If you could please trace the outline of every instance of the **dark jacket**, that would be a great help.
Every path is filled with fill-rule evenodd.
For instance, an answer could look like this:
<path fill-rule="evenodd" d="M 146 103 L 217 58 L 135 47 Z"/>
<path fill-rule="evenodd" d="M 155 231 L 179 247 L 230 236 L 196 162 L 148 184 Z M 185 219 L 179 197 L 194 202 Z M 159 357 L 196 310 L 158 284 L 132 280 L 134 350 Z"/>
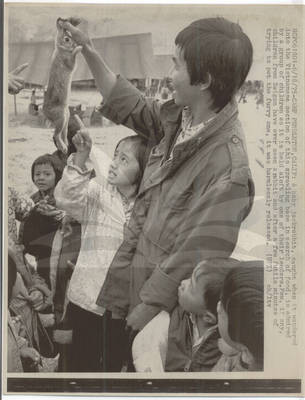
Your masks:
<path fill-rule="evenodd" d="M 210 329 L 206 336 L 194 352 L 193 347 L 192 339 L 193 335 L 193 325 L 189 314 L 178 305 L 173 311 L 171 315 L 168 336 L 168 346 L 166 358 L 165 371 L 175 371 L 206 372 L 210 371 L 218 361 L 222 354 L 218 347 L 218 340 L 220 337 L 217 326 Z"/>
<path fill-rule="evenodd" d="M 168 158 L 175 139 L 180 130 L 182 109 L 172 101 L 162 104 L 149 101 L 132 85 L 120 76 L 107 102 L 102 109 L 103 115 L 116 123 L 125 125 L 148 139 L 148 149 L 153 145 L 129 225 L 125 232 L 125 238 L 112 263 L 97 302 L 100 305 L 124 317 L 138 304 L 142 302 L 169 311 L 177 304 L 177 288 L 182 280 L 191 276 L 193 269 L 201 260 L 216 257 L 229 257 L 233 251 L 237 241 L 240 225 L 251 209 L 254 193 L 242 129 L 237 117 L 238 113 L 236 102 L 229 103 L 221 110 L 213 121 L 196 136 L 174 147 L 172 160 Z"/>
<path fill-rule="evenodd" d="M 27 219 L 23 223 L 20 229 L 20 239 L 25 248 L 25 252 L 35 256 L 37 263 L 37 272 L 44 280 L 50 289 L 50 259 L 52 248 L 53 239 L 56 232 L 60 225 L 60 221 L 58 221 L 54 218 L 49 216 L 43 215 L 33 209 Z M 39 202 L 42 198 L 42 197 L 39 191 L 34 194 L 31 197 L 35 204 Z"/>

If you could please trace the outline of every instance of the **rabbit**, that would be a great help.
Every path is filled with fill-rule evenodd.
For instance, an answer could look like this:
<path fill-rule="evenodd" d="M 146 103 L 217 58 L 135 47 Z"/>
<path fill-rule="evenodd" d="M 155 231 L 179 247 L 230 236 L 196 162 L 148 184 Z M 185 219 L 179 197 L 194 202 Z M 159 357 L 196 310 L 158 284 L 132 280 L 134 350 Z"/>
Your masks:
<path fill-rule="evenodd" d="M 44 98 L 43 111 L 45 116 L 54 124 L 55 128 L 53 139 L 57 148 L 66 155 L 67 152 L 67 135 L 68 123 L 70 115 L 68 104 L 71 88 L 72 76 L 76 66 L 76 55 L 82 50 L 82 46 L 77 45 L 73 40 L 70 33 L 62 27 L 64 19 L 58 18 L 56 23 L 57 27 L 57 34 L 55 42 L 55 48 L 52 57 L 48 85 Z"/>

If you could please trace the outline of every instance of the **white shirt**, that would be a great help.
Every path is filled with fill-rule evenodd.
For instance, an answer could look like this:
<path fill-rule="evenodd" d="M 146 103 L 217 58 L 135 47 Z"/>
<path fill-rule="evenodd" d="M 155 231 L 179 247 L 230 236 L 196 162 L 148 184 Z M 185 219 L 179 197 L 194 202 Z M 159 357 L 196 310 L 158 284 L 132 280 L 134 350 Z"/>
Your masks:
<path fill-rule="evenodd" d="M 108 269 L 117 251 L 123 240 L 123 229 L 127 219 L 131 215 L 132 204 L 126 209 L 123 204 L 121 196 L 115 186 L 108 184 L 107 179 L 109 167 L 111 161 L 106 154 L 97 150 L 93 146 L 90 155 L 96 174 L 96 178 L 90 179 L 91 172 L 90 163 L 86 163 L 87 170 L 83 171 L 74 164 L 74 153 L 70 156 L 64 170 L 62 178 L 57 185 L 54 194 L 57 206 L 64 210 L 81 224 L 81 247 L 75 268 L 73 272 L 68 290 L 68 298 L 71 302 L 88 311 L 101 315 L 106 311 L 95 303 L 104 282 Z"/>
<path fill-rule="evenodd" d="M 188 107 L 184 107 L 182 114 L 181 130 L 174 145 L 175 148 L 178 144 L 179 144 L 190 139 L 195 136 L 206 126 L 215 118 L 214 116 L 205 121 L 200 123 L 200 124 L 193 126 L 191 126 L 192 122 L 192 117 L 190 111 Z M 173 152 L 172 150 L 170 158 L 171 157 Z"/>

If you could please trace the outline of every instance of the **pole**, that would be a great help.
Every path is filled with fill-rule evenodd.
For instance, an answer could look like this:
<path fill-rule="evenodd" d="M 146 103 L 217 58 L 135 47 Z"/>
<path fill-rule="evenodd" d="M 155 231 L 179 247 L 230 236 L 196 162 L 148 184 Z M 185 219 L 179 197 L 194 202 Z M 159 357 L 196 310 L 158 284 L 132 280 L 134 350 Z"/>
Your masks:
<path fill-rule="evenodd" d="M 16 94 L 14 94 L 14 105 L 15 117 L 17 114 L 17 109 L 16 98 Z"/>

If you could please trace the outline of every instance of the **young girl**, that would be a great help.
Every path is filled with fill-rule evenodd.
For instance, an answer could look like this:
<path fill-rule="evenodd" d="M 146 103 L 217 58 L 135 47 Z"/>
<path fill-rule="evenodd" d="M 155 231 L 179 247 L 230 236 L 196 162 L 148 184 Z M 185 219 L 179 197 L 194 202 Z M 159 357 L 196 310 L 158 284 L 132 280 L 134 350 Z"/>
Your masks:
<path fill-rule="evenodd" d="M 231 270 L 225 279 L 220 300 L 217 307 L 218 317 L 218 327 L 221 337 L 219 344 L 219 349 L 224 353 L 212 371 L 263 371 L 264 337 L 264 274 L 262 262 L 258 261 L 257 265 L 245 266 L 239 266 Z"/>
<path fill-rule="evenodd" d="M 124 226 L 129 220 L 142 177 L 145 161 L 145 142 L 138 136 L 127 137 L 120 141 L 116 147 L 113 159 L 109 166 L 106 155 L 97 156 L 97 149 L 92 148 L 92 141 L 84 126 L 72 140 L 78 152 L 70 156 L 62 178 L 55 190 L 55 196 L 57 205 L 82 224 L 82 237 L 80 253 L 69 286 L 68 295 L 72 317 L 73 332 L 72 343 L 75 358 L 74 363 L 75 371 L 81 372 L 106 371 L 121 371 L 121 361 L 117 362 L 126 346 L 123 335 L 118 336 L 116 332 L 122 332 L 123 320 L 111 318 L 108 312 L 96 304 L 97 297 L 105 279 L 110 264 L 117 250 L 122 243 Z M 89 162 L 89 154 L 93 162 L 96 175 L 95 179 L 90 179 L 92 168 Z M 101 164 L 97 164 L 94 160 L 101 159 Z"/>
<path fill-rule="evenodd" d="M 46 154 L 37 158 L 32 165 L 31 172 L 32 179 L 38 191 L 31 196 L 32 199 L 37 206 L 31 213 L 20 229 L 23 243 L 25 247 L 25 252 L 36 256 L 38 274 L 42 277 L 51 289 L 50 276 L 50 260 L 54 235 L 59 227 L 64 215 L 62 211 L 56 208 L 53 193 L 55 186 L 60 178 L 62 173 L 61 167 L 56 158 L 49 154 Z"/>

